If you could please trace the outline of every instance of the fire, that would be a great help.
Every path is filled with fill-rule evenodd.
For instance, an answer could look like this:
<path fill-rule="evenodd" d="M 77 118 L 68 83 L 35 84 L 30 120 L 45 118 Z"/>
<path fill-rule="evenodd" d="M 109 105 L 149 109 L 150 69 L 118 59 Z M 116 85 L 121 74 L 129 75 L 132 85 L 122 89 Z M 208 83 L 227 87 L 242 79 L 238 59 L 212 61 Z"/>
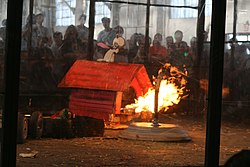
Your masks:
<path fill-rule="evenodd" d="M 127 105 L 125 108 L 131 108 L 135 109 L 135 112 L 138 113 L 144 111 L 149 111 L 153 113 L 154 113 L 155 101 L 155 93 L 157 89 L 159 90 L 158 99 L 158 111 L 166 111 L 172 106 L 179 103 L 184 94 L 185 90 L 186 81 L 184 77 L 188 74 L 186 73 L 180 72 L 176 67 L 172 67 L 168 64 L 163 67 L 167 68 L 167 71 L 165 68 L 165 72 L 162 68 L 159 72 L 154 88 L 150 88 L 146 94 L 142 96 L 140 96 L 137 100 L 136 99 L 134 104 Z M 159 88 L 157 88 L 157 84 L 159 84 Z M 164 75 L 162 74 L 164 71 Z"/>

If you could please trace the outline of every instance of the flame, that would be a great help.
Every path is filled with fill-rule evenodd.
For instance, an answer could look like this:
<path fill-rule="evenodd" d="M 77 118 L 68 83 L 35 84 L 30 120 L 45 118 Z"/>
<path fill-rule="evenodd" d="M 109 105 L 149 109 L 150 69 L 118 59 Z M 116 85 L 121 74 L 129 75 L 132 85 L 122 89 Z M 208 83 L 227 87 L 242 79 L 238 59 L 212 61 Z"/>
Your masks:
<path fill-rule="evenodd" d="M 187 82 L 183 76 L 187 76 L 187 73 L 183 73 L 179 71 L 176 67 L 172 67 L 168 66 L 163 66 L 169 68 L 170 75 L 168 76 L 165 75 L 160 82 L 158 98 L 158 111 L 166 111 L 170 108 L 169 107 L 179 103 L 183 96 L 185 91 L 185 86 Z M 134 104 L 130 104 L 125 107 L 125 108 L 129 109 L 134 108 L 136 113 L 137 113 L 145 111 L 149 111 L 153 113 L 154 113 L 155 99 L 155 94 L 156 88 L 150 88 L 146 94 L 142 96 L 140 96 L 137 100 L 136 99 Z M 162 69 L 160 69 L 158 74 L 159 76 L 162 71 Z M 154 85 L 158 85 L 155 83 L 154 81 Z"/>

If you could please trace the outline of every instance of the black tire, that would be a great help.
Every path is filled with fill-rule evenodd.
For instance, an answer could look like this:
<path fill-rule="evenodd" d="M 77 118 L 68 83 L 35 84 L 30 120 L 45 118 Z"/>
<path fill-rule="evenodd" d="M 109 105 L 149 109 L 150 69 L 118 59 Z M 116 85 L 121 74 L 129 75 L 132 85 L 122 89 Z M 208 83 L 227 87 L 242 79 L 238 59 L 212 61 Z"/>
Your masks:
<path fill-rule="evenodd" d="M 26 140 L 28 135 L 28 119 L 22 114 L 18 113 L 18 119 L 17 134 L 17 143 L 19 144 L 21 144 L 25 143 Z"/>
<path fill-rule="evenodd" d="M 87 136 L 86 131 L 86 124 L 87 126 L 86 122 L 86 118 L 81 116 L 76 116 L 73 120 L 73 127 L 72 125 L 73 132 L 75 137 L 85 137 Z"/>
<path fill-rule="evenodd" d="M 86 117 L 87 122 L 87 126 L 88 125 L 86 129 L 87 129 L 87 136 L 94 137 L 103 137 L 104 133 L 104 127 L 105 129 L 104 120 L 92 118 Z"/>
<path fill-rule="evenodd" d="M 104 134 L 104 122 L 103 120 L 87 117 L 81 116 L 77 116 L 74 120 L 73 127 L 74 133 L 76 137 L 102 137 Z"/>
<path fill-rule="evenodd" d="M 44 120 L 44 124 L 43 135 L 44 137 L 61 138 L 73 138 L 74 136 L 72 130 L 72 121 L 69 119 L 57 119 L 45 118 Z"/>
<path fill-rule="evenodd" d="M 43 116 L 41 112 L 37 111 L 35 112 L 33 112 L 30 119 L 29 128 L 29 133 L 31 138 L 37 139 L 41 138 L 41 137 L 43 133 Z"/>
<path fill-rule="evenodd" d="M 43 134 L 42 136 L 45 137 L 52 137 L 53 133 L 53 125 L 54 127 L 53 123 L 53 119 L 49 118 L 44 118 L 43 121 L 44 121 Z"/>

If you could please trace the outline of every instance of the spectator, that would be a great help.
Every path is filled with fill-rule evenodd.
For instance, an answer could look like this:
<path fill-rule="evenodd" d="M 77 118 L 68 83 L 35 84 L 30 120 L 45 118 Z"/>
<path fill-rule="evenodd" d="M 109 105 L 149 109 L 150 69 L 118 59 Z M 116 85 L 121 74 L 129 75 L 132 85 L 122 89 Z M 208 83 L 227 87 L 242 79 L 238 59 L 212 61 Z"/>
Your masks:
<path fill-rule="evenodd" d="M 226 53 L 225 57 L 224 58 L 224 81 L 225 85 L 228 85 L 230 89 L 230 97 L 229 95 L 230 100 L 237 100 L 241 98 L 241 97 L 246 94 L 244 93 L 247 88 L 242 89 L 244 86 L 248 84 L 247 79 L 248 74 L 247 72 L 249 67 L 248 66 L 250 59 L 246 51 L 246 46 L 244 45 L 240 45 L 236 42 L 232 43 L 231 47 L 234 47 L 234 51 L 232 56 L 230 52 Z"/>
<path fill-rule="evenodd" d="M 154 39 L 153 41 L 153 45 L 151 47 L 150 45 L 149 52 L 149 56 L 151 61 L 156 61 L 164 63 L 166 60 L 167 51 L 166 47 L 162 46 L 159 40 Z"/>
<path fill-rule="evenodd" d="M 190 64 L 191 62 L 191 57 L 188 53 L 189 49 L 187 43 L 181 39 L 183 39 L 183 32 L 179 30 L 177 30 L 174 35 L 175 40 L 174 47 L 174 53 L 171 57 L 170 61 L 173 66 L 177 66 L 181 68 L 185 65 Z"/>
<path fill-rule="evenodd" d="M 129 46 L 128 61 L 130 63 L 132 63 L 134 58 L 135 58 L 139 48 L 139 44 L 142 39 L 144 39 L 144 35 L 140 33 L 134 33 L 130 38 L 129 42 Z"/>
<path fill-rule="evenodd" d="M 123 27 L 122 27 L 118 25 L 119 26 L 114 27 L 113 30 L 114 32 L 115 30 L 116 37 L 113 42 L 113 46 L 113 48 L 117 48 L 117 46 L 114 46 L 114 45 L 118 45 L 119 50 L 115 57 L 115 62 L 123 62 L 127 63 L 128 61 L 128 49 L 127 51 L 125 44 L 126 46 L 126 42 L 124 38 L 123 37 L 124 31 Z M 118 44 L 114 44 L 114 42 L 119 42 Z"/>
<path fill-rule="evenodd" d="M 105 30 L 103 30 L 98 34 L 97 41 L 98 43 L 101 42 L 107 45 L 107 46 L 111 46 L 113 43 L 113 39 L 114 39 L 116 34 L 115 33 L 110 26 L 110 18 L 104 17 L 101 19 L 104 29 Z"/>
<path fill-rule="evenodd" d="M 57 31 L 53 33 L 53 42 L 51 48 L 52 51 L 55 59 L 57 61 L 54 61 L 53 65 L 52 74 L 56 81 L 57 84 L 61 78 L 62 78 L 64 74 L 63 72 L 64 62 L 65 64 L 64 59 L 62 55 L 61 48 L 63 44 L 63 37 L 62 33 Z"/>
<path fill-rule="evenodd" d="M 167 36 L 166 39 L 166 45 L 167 49 L 171 48 L 174 49 L 174 40 L 172 36 Z"/>
<path fill-rule="evenodd" d="M 22 43 L 21 50 L 23 51 L 27 51 L 29 48 L 30 47 L 34 49 L 35 48 L 37 48 L 38 44 L 38 30 L 37 28 L 35 15 L 33 13 L 32 17 L 32 21 L 30 20 L 31 16 L 29 15 L 26 20 L 26 23 L 22 29 Z M 28 43 L 30 42 L 29 40 L 31 40 L 31 42 L 32 43 Z M 31 46 L 29 45 L 31 44 Z"/>
<path fill-rule="evenodd" d="M 36 51 L 38 52 L 35 54 L 37 57 L 37 58 L 42 60 L 46 62 L 46 66 L 51 67 L 51 62 L 54 61 L 54 56 L 49 46 L 48 47 L 49 41 L 47 37 L 39 37 L 38 40 L 38 47 Z"/>
<path fill-rule="evenodd" d="M 2 20 L 2 21 L 1 25 L 2 24 L 0 28 L 0 41 L 6 42 L 5 41 L 6 37 L 6 27 L 7 19 Z"/>
<path fill-rule="evenodd" d="M 154 39 L 152 40 L 156 40 L 160 42 L 161 45 L 162 42 L 162 38 L 163 40 L 162 34 L 158 33 L 157 32 L 154 36 Z"/>
<path fill-rule="evenodd" d="M 189 55 L 191 56 L 193 63 L 195 63 L 196 67 L 198 65 L 197 62 L 197 38 L 196 37 L 192 37 L 190 41 Z"/>
<path fill-rule="evenodd" d="M 210 49 L 210 42 L 206 41 L 208 40 L 208 31 L 205 31 L 204 34 L 204 42 L 202 55 L 200 55 L 201 57 L 200 56 L 201 64 L 201 69 L 200 73 L 202 78 L 208 78 L 209 61 Z"/>
<path fill-rule="evenodd" d="M 57 31 L 58 32 L 54 32 L 53 35 L 53 42 L 51 46 L 51 49 L 55 58 L 57 59 L 61 57 L 62 56 L 61 53 L 61 48 L 63 44 L 63 37 L 62 33 Z"/>
<path fill-rule="evenodd" d="M 5 39 L 6 41 L 6 25 L 7 21 L 5 18 L 2 22 L 2 26 L 0 28 L 0 59 L 4 58 L 2 57 L 5 53 L 5 48 L 4 50 L 5 46 L 5 41 L 6 43 Z M 2 70 L 1 69 L 1 64 L 0 67 L 0 74 Z"/>
<path fill-rule="evenodd" d="M 39 37 L 38 40 L 38 46 L 34 53 L 34 54 L 36 57 L 35 61 L 33 62 L 32 63 L 32 67 L 31 79 L 31 84 L 34 89 L 46 88 L 47 89 L 54 89 L 56 85 L 55 83 L 55 79 L 53 78 L 52 73 L 54 59 L 53 54 L 51 50 L 48 46 L 49 41 L 47 37 Z"/>
<path fill-rule="evenodd" d="M 174 46 L 175 44 L 175 51 L 179 52 L 181 54 L 187 54 L 188 52 L 188 46 L 186 42 L 184 41 L 183 40 L 183 32 L 179 30 L 177 30 L 174 34 L 175 41 Z"/>
<path fill-rule="evenodd" d="M 208 36 L 209 32 L 208 31 L 204 31 L 203 36 L 204 34 L 204 42 L 207 42 L 208 40 Z"/>
<path fill-rule="evenodd" d="M 83 14 L 81 15 L 80 15 L 79 19 L 80 25 L 77 25 L 77 26 L 78 38 L 79 39 L 82 46 L 84 50 L 82 51 L 87 52 L 88 42 L 89 29 L 85 26 L 86 20 L 86 16 L 87 15 Z"/>
<path fill-rule="evenodd" d="M 4 60 L 5 50 L 6 30 L 6 25 L 7 21 L 5 18 L 2 22 L 2 26 L 0 28 L 0 78 L 2 81 L 4 74 Z M 0 85 L 1 87 L 3 86 L 1 85 Z"/>
<path fill-rule="evenodd" d="M 113 30 L 115 33 L 117 38 L 118 35 L 118 37 L 122 37 L 124 33 L 124 31 L 123 27 L 118 25 L 119 26 L 114 27 Z"/>
<path fill-rule="evenodd" d="M 71 25 L 67 27 L 64 37 L 63 43 L 61 49 L 62 56 L 64 57 L 65 65 L 65 71 L 67 71 L 71 66 L 74 62 L 77 59 L 81 59 L 85 58 L 86 55 L 81 52 L 80 43 L 79 39 L 78 38 L 78 33 L 76 27 L 73 25 Z"/>
<path fill-rule="evenodd" d="M 116 33 L 110 26 L 110 18 L 104 17 L 101 19 L 104 29 L 98 34 L 97 41 L 95 58 L 93 59 L 102 59 L 107 51 L 110 49 L 113 44 L 113 41 L 116 35 Z"/>
<path fill-rule="evenodd" d="M 50 33 L 47 27 L 43 26 L 44 19 L 44 15 L 41 13 L 40 13 L 36 15 L 36 19 L 37 31 L 37 35 L 42 38 L 45 37 L 47 37 L 49 41 L 48 40 L 48 45 L 50 46 L 52 42 L 51 34 Z"/>
<path fill-rule="evenodd" d="M 145 39 L 144 35 L 143 35 L 139 36 L 137 43 L 138 47 L 138 49 L 136 55 L 133 60 L 133 63 L 138 63 L 143 64 L 145 61 L 144 62 L 145 58 Z"/>
<path fill-rule="evenodd" d="M 170 62 L 170 59 L 174 53 L 173 53 L 175 49 L 174 40 L 172 36 L 167 36 L 166 39 L 166 47 L 167 49 L 166 62 Z"/>
<path fill-rule="evenodd" d="M 152 75 L 156 76 L 158 72 L 159 69 L 165 64 L 166 60 L 167 51 L 166 47 L 162 46 L 159 40 L 155 39 L 153 40 L 153 44 L 149 49 L 149 57 L 151 65 L 151 69 Z"/>
<path fill-rule="evenodd" d="M 73 25 L 69 25 L 71 26 L 68 26 L 66 30 L 64 35 L 64 39 L 62 47 L 62 54 L 70 53 L 74 53 L 79 51 L 78 44 L 79 46 L 78 33 L 76 27 Z"/>

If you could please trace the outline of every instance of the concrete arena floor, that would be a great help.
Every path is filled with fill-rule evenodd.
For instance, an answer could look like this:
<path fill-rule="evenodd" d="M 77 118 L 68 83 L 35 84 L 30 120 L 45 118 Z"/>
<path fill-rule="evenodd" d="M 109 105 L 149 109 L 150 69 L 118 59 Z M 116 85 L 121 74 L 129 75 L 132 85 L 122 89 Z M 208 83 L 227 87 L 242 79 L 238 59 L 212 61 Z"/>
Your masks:
<path fill-rule="evenodd" d="M 39 140 L 29 140 L 24 144 L 17 145 L 17 166 L 21 167 L 48 166 L 87 167 L 97 167 L 106 166 L 113 167 L 117 166 L 126 167 L 165 167 L 204 166 L 205 146 L 205 119 L 201 116 L 193 116 L 185 115 L 181 116 L 173 115 L 160 115 L 160 122 L 165 123 L 172 123 L 177 124 L 187 130 L 192 139 L 190 142 L 161 142 L 141 141 L 121 139 L 118 136 L 122 130 L 105 130 L 105 134 L 104 137 L 91 137 L 67 139 L 59 139 L 43 138 Z M 222 122 L 221 141 L 220 165 L 223 165 L 228 158 L 242 149 L 250 149 L 250 125 L 245 123 L 234 123 Z M 34 158 L 24 158 L 18 155 L 21 153 L 27 153 L 34 152 L 38 152 Z"/>

